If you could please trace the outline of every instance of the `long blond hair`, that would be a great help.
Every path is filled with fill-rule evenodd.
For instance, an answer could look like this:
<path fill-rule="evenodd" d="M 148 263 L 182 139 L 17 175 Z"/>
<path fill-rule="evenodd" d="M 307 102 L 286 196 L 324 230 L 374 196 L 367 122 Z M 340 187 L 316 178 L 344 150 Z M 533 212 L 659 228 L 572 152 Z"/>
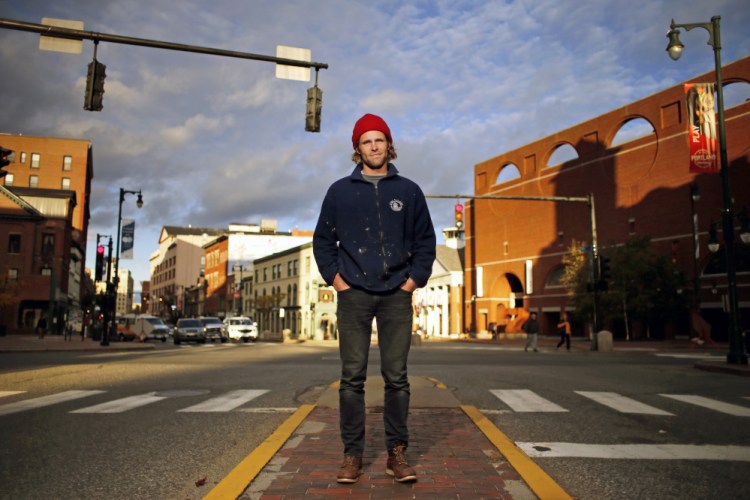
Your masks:
<path fill-rule="evenodd" d="M 389 162 L 397 158 L 397 154 L 395 148 L 390 142 L 388 146 L 387 157 L 388 157 L 387 161 Z M 356 149 L 351 158 L 354 163 L 357 164 L 361 163 L 362 159 L 361 155 Z"/>

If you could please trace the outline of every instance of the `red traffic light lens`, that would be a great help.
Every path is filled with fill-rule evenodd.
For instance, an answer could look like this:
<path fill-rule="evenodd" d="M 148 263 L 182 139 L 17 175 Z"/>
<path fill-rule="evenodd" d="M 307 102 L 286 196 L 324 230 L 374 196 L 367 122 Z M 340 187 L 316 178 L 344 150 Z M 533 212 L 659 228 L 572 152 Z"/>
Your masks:
<path fill-rule="evenodd" d="M 456 212 L 462 212 L 463 210 L 463 205 L 459 203 L 457 204 L 456 204 L 454 208 Z"/>
<path fill-rule="evenodd" d="M 103 245 L 99 245 L 98 247 L 97 245 L 97 253 L 99 254 L 103 254 L 104 252 L 104 247 Z"/>

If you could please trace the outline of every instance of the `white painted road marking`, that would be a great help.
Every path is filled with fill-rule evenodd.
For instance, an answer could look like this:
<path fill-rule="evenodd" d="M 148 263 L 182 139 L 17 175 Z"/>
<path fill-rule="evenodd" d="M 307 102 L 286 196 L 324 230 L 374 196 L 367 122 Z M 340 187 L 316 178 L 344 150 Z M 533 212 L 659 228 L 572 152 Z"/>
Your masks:
<path fill-rule="evenodd" d="M 745 446 L 658 444 L 584 444 L 557 442 L 516 442 L 517 446 L 523 450 L 531 458 L 555 458 L 564 457 L 610 459 L 642 459 L 665 460 L 710 460 L 733 461 L 750 461 L 750 447 Z"/>
<path fill-rule="evenodd" d="M 98 390 L 71 390 L 60 393 L 31 399 L 8 404 L 0 406 L 0 415 L 6 415 L 23 411 L 42 407 L 82 398 L 105 392 Z"/>
<path fill-rule="evenodd" d="M 11 395 L 20 394 L 25 392 L 27 391 L 0 391 L 0 397 L 11 396 Z"/>
<path fill-rule="evenodd" d="M 601 392 L 579 391 L 573 391 L 578 394 L 622 413 L 659 415 L 670 416 L 673 414 L 618 394 L 613 392 Z"/>
<path fill-rule="evenodd" d="M 750 417 L 750 408 L 726 403 L 701 396 L 691 395 L 665 394 L 659 394 L 661 396 L 692 404 L 735 416 L 746 417 Z"/>
<path fill-rule="evenodd" d="M 268 390 L 259 390 L 237 390 L 226 393 L 225 395 L 210 399 L 202 403 L 186 408 L 179 410 L 179 412 L 224 412 L 229 411 L 243 404 L 268 392 Z"/>
<path fill-rule="evenodd" d="M 569 411 L 541 397 L 529 390 L 521 389 L 523 390 L 491 390 L 489 391 L 516 412 L 567 412 Z"/>
<path fill-rule="evenodd" d="M 154 392 L 133 396 L 115 400 L 69 412 L 72 413 L 120 413 L 166 399 L 165 397 L 155 396 Z"/>

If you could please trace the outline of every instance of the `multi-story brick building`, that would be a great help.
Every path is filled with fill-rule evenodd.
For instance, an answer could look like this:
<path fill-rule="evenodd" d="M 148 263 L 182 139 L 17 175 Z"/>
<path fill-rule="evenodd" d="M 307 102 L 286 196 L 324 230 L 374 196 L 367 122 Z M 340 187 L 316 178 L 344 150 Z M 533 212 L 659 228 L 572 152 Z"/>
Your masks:
<path fill-rule="evenodd" d="M 600 248 L 621 244 L 636 236 L 650 236 L 654 248 L 670 257 L 693 279 L 694 255 L 692 229 L 691 186 L 697 186 L 701 197 L 694 210 L 699 222 L 699 254 L 697 263 L 701 314 L 712 324 L 715 339 L 726 340 L 727 320 L 720 297 L 728 292 L 724 265 L 707 251 L 710 223 L 720 221 L 723 195 L 721 175 L 689 173 L 688 115 L 684 85 L 680 84 L 476 165 L 474 169 L 474 195 L 549 197 L 585 197 L 592 193 L 595 200 L 595 216 Z M 522 200 L 473 199 L 467 203 L 465 289 L 463 298 L 466 330 L 485 331 L 491 322 L 507 325 L 515 308 L 539 311 L 543 332 L 552 333 L 561 311 L 568 307 L 565 288 L 559 284 L 563 258 L 573 241 L 592 243 L 588 206 L 582 203 L 557 203 Z M 735 212 L 750 206 L 750 166 L 748 156 L 750 141 L 750 58 L 744 58 L 723 67 L 725 87 L 737 85 L 742 98 L 727 107 L 725 114 L 730 178 Z M 750 329 L 750 246 L 736 243 L 739 298 L 743 329 Z M 617 141 L 629 123 L 646 123 L 647 133 Z M 713 82 L 713 71 L 696 77 L 693 82 Z M 676 332 L 687 336 L 690 327 L 686 318 Z M 555 161 L 560 150 L 572 153 L 565 161 Z M 580 324 L 576 335 L 589 335 Z"/>
<path fill-rule="evenodd" d="M 49 316 L 48 329 L 58 332 L 70 314 L 80 315 L 81 284 L 84 277 L 87 235 L 89 219 L 89 200 L 93 170 L 91 142 L 80 139 L 67 139 L 0 134 L 0 145 L 15 152 L 15 161 L 3 169 L 8 173 L 2 180 L 2 195 L 0 199 L 0 271 L 4 280 L 12 282 L 14 300 L 3 308 L 1 324 L 11 333 L 31 331 L 41 315 Z"/>

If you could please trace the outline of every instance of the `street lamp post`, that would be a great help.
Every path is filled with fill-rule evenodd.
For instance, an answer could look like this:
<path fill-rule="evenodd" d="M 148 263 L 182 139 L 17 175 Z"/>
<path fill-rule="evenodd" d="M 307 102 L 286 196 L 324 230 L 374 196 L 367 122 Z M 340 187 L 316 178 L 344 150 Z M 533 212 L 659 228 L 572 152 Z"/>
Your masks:
<path fill-rule="evenodd" d="M 687 31 L 697 28 L 704 28 L 709 34 L 708 44 L 713 47 L 715 63 L 716 89 L 718 100 L 719 142 L 723 201 L 722 216 L 722 223 L 725 251 L 730 322 L 729 323 L 729 351 L 727 355 L 727 362 L 731 364 L 748 364 L 748 358 L 743 345 L 739 323 L 734 244 L 734 215 L 732 211 L 732 201 L 730 187 L 726 141 L 721 59 L 720 16 L 713 16 L 710 23 L 677 24 L 672 20 L 668 34 L 669 43 L 667 49 L 670 57 L 675 61 L 679 59 L 684 47 L 679 38 L 679 28 L 683 28 Z"/>
<path fill-rule="evenodd" d="M 122 210 L 122 205 L 126 194 L 137 194 L 137 200 L 136 204 L 139 209 L 143 206 L 143 202 L 141 190 L 136 191 L 126 190 L 119 188 L 119 203 L 117 227 L 117 236 L 116 255 L 113 281 L 114 293 L 114 302 L 112 316 L 113 324 L 116 324 L 116 318 L 117 314 L 116 307 L 116 299 L 119 288 L 119 262 L 120 258 L 121 236 Z"/>
<path fill-rule="evenodd" d="M 690 191 L 692 223 L 693 249 L 693 268 L 694 290 L 694 307 L 696 312 L 700 313 L 700 282 L 699 261 L 700 255 L 699 240 L 698 217 L 696 210 L 696 202 L 700 200 L 699 188 L 696 182 L 690 186 Z"/>

